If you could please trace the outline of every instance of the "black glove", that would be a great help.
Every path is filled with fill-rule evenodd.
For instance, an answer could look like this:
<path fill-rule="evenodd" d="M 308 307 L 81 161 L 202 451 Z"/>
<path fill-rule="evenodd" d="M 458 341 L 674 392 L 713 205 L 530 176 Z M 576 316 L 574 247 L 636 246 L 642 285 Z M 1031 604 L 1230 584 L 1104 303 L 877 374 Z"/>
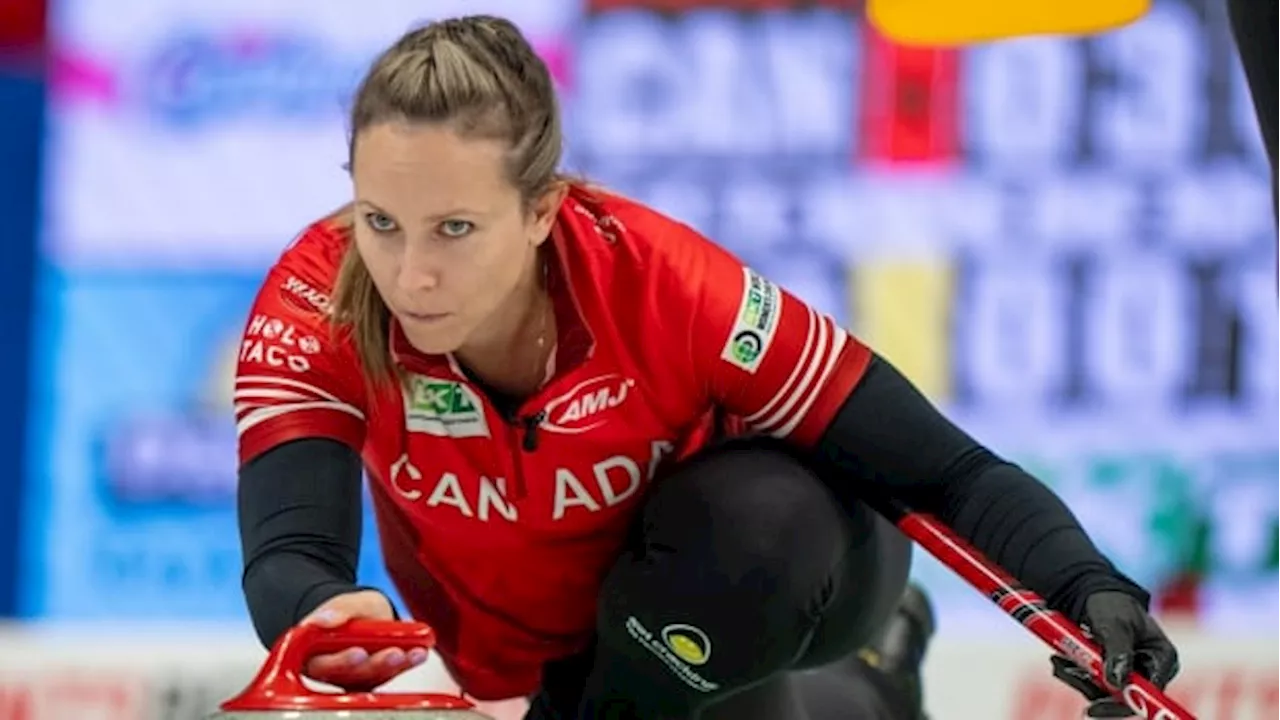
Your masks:
<path fill-rule="evenodd" d="M 1115 591 L 1100 591 L 1087 597 L 1082 628 L 1102 647 L 1104 658 L 1104 673 L 1108 684 L 1117 688 L 1122 687 L 1131 671 L 1135 671 L 1163 690 L 1180 669 L 1177 651 L 1161 629 L 1139 601 L 1126 593 Z M 1053 656 L 1053 675 L 1084 695 L 1090 702 L 1086 715 L 1093 718 L 1130 717 L 1134 714 L 1123 701 L 1115 699 L 1095 683 L 1089 673 L 1064 656 Z"/>

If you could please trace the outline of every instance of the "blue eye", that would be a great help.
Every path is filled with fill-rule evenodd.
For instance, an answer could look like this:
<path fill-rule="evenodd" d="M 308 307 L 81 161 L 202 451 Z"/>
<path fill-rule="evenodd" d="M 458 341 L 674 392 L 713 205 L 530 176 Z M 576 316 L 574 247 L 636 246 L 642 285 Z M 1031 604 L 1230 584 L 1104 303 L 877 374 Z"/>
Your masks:
<path fill-rule="evenodd" d="M 440 234 L 445 237 L 454 239 L 463 237 L 471 232 L 474 228 L 474 224 L 468 221 L 462 220 L 446 220 L 439 225 Z"/>
<path fill-rule="evenodd" d="M 363 215 L 367 225 L 376 232 L 383 233 L 387 233 L 395 231 L 398 227 L 395 222 L 388 216 L 382 213 L 374 212 L 370 212 Z"/>

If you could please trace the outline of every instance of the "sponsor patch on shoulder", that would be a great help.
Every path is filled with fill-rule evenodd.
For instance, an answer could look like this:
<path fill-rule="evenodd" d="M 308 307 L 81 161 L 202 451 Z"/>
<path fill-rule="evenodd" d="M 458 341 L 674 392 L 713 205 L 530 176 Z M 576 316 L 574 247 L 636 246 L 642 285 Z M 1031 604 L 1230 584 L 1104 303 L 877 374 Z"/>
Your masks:
<path fill-rule="evenodd" d="M 750 268 L 744 267 L 744 288 L 739 310 L 721 353 L 721 359 L 752 374 L 757 371 L 772 341 L 778 325 L 781 312 L 782 294 L 777 286 Z"/>
<path fill-rule="evenodd" d="M 328 315 L 331 311 L 331 300 L 330 295 L 300 279 L 291 273 L 279 287 L 286 292 L 283 296 L 292 307 L 307 312 L 319 312 Z"/>

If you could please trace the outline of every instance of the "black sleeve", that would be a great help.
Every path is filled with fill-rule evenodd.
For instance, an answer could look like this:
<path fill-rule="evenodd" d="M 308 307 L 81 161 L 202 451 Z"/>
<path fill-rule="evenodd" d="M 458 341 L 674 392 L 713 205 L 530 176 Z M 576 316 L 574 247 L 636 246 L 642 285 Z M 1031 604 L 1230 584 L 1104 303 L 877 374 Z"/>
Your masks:
<path fill-rule="evenodd" d="M 1227 0 L 1230 22 L 1271 166 L 1274 196 L 1277 168 L 1277 35 L 1270 34 L 1277 26 L 1277 2 L 1273 0 Z"/>
<path fill-rule="evenodd" d="M 1120 590 L 1148 605 L 1150 596 L 1122 574 L 1097 550 L 1066 506 L 1045 486 L 1018 467 L 999 458 L 946 419 L 889 362 L 874 356 L 863 378 L 850 395 L 818 443 L 823 464 L 835 463 L 827 474 L 839 479 L 837 493 L 849 492 L 857 496 L 859 485 L 906 503 L 914 510 L 933 514 L 1030 589 L 1043 596 L 1050 606 L 1080 622 L 1085 597 L 1099 590 Z"/>
<path fill-rule="evenodd" d="M 239 524 L 244 563 L 242 585 L 250 615 L 260 640 L 269 648 L 281 634 L 330 597 L 355 590 L 362 524 L 361 463 L 357 453 L 342 443 L 327 439 L 304 439 L 279 445 L 240 467 L 238 495 Z"/>

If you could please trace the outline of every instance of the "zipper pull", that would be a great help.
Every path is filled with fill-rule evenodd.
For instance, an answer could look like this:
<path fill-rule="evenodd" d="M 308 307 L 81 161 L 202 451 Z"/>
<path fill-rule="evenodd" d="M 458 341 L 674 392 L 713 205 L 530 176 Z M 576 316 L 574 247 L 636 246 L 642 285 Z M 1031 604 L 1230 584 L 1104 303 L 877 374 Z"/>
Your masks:
<path fill-rule="evenodd" d="M 538 446 L 538 441 L 537 430 L 539 426 L 546 418 L 547 414 L 545 410 L 541 410 L 534 415 L 523 417 L 524 431 L 522 446 L 525 452 L 533 452 L 537 450 Z"/>

